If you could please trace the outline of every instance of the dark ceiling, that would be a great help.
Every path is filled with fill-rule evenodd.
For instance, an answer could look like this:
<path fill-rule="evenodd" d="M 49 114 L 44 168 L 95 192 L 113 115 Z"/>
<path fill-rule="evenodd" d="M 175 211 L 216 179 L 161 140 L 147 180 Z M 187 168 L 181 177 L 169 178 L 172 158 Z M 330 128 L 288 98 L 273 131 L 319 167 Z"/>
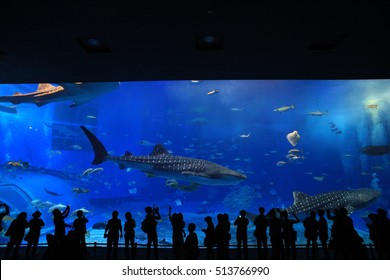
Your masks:
<path fill-rule="evenodd" d="M 0 83 L 18 83 L 96 81 L 204 79 L 335 79 L 390 78 L 390 10 L 385 1 L 302 0 L 298 1 L 257 1 L 239 0 L 235 1 L 173 0 L 109 0 L 105 1 L 89 0 L 1 0 L 0 5 Z"/>

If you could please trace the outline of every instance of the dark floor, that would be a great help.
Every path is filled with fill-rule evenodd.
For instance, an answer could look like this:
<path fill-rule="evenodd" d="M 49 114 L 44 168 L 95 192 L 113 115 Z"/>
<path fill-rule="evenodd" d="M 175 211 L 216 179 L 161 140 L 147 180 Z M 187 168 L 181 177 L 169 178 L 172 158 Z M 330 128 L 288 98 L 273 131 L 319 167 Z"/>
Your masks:
<path fill-rule="evenodd" d="M 94 246 L 92 243 L 91 245 L 87 247 L 88 253 L 86 259 L 91 260 L 102 260 L 106 259 L 107 253 L 106 248 L 103 244 Z M 159 259 L 164 260 L 173 260 L 171 247 L 159 247 Z M 136 256 L 134 259 L 142 260 L 146 259 L 146 247 L 142 245 L 137 248 L 136 252 Z M 297 246 L 297 260 L 307 260 L 305 246 Z M 38 260 L 41 259 L 47 249 L 46 245 L 45 246 L 38 247 L 37 254 L 38 255 L 28 259 Z M 253 248 L 249 248 L 248 258 L 253 260 L 257 259 L 257 249 L 252 247 Z M 366 253 L 368 259 L 374 259 L 374 250 L 367 245 Z M 19 257 L 15 259 L 25 260 L 25 246 L 21 246 L 19 253 Z M 230 259 L 237 259 L 237 252 L 235 248 L 231 247 L 229 251 Z M 125 259 L 125 255 L 124 248 L 120 247 L 118 250 L 118 259 Z M 206 252 L 205 248 L 201 248 L 200 253 L 198 259 L 206 259 Z M 315 257 L 315 259 L 325 259 L 324 255 L 320 247 L 318 250 L 318 256 Z M 4 258 L 5 247 L 3 245 L 0 249 L 0 255 L 1 259 L 5 259 Z M 333 251 L 330 251 L 330 258 L 332 259 L 333 255 Z M 269 254 L 271 254 L 271 249 L 269 249 Z M 151 258 L 153 258 L 153 251 L 152 253 Z M 70 258 L 73 259 L 80 259 L 78 258 Z M 68 257 L 63 259 L 69 259 Z M 216 255 L 216 252 L 213 253 Z"/>

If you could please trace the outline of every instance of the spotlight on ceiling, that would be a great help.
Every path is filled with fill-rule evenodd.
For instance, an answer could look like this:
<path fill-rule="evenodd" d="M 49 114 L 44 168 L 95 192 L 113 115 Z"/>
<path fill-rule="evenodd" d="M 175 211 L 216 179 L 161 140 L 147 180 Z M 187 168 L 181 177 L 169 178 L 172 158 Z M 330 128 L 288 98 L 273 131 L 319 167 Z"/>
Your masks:
<path fill-rule="evenodd" d="M 111 53 L 112 51 L 107 44 L 102 41 L 102 40 L 95 38 L 76 38 L 76 40 L 81 47 L 88 53 Z"/>
<path fill-rule="evenodd" d="M 195 38 L 196 49 L 199 50 L 222 50 L 223 48 L 223 42 L 224 36 L 221 34 L 207 33 L 203 33 L 201 34 L 197 34 Z"/>

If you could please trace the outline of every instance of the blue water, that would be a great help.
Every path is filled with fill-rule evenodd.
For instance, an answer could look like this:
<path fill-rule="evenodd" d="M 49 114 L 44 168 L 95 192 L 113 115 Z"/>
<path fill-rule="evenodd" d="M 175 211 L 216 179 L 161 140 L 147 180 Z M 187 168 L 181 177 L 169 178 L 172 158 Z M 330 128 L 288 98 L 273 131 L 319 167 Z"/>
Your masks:
<path fill-rule="evenodd" d="M 54 102 L 40 107 L 30 104 L 0 103 L 4 106 L 16 106 L 17 114 L 0 111 L 0 200 L 11 205 L 11 218 L 21 211 L 27 211 L 30 215 L 38 208 L 43 214 L 46 225 L 44 233 L 53 232 L 52 217 L 48 207 L 37 207 L 32 201 L 40 200 L 51 205 L 70 204 L 72 211 L 82 208 L 87 210 L 89 234 L 86 240 L 103 242 L 102 230 L 91 229 L 94 224 L 108 220 L 113 210 L 118 210 L 123 222 L 125 212 L 131 210 L 139 226 L 144 216 L 144 208 L 148 205 L 160 206 L 163 219 L 159 226 L 161 239 L 171 240 L 170 224 L 167 218 L 168 206 L 172 206 L 174 212 L 183 212 L 186 223 L 195 222 L 201 240 L 204 234 L 199 230 L 206 226 L 202 218 L 212 215 L 216 224 L 216 213 L 227 212 L 233 221 L 241 208 L 256 214 L 258 206 L 285 208 L 293 203 L 292 191 L 301 191 L 313 195 L 330 191 L 363 188 L 374 188 L 382 191 L 382 196 L 371 205 L 352 214 L 355 226 L 363 235 L 367 228 L 362 218 L 379 207 L 389 209 L 390 155 L 371 157 L 360 153 L 363 146 L 389 144 L 390 118 L 390 80 L 280 81 L 227 81 L 181 81 L 121 82 L 120 86 L 79 106 L 70 108 L 71 101 Z M 128 151 L 135 155 L 148 155 L 153 149 L 154 144 L 162 143 L 172 154 L 209 160 L 245 174 L 248 178 L 237 185 L 217 186 L 202 186 L 192 191 L 185 191 L 167 186 L 165 178 L 149 177 L 135 169 L 121 170 L 112 161 L 96 166 L 91 165 L 94 155 L 89 142 L 79 126 L 87 126 L 103 143 L 111 155 L 119 156 Z M 293 147 L 287 140 L 286 135 L 296 129 L 301 137 L 296 147 L 304 157 L 291 162 L 285 157 Z M 11 95 L 15 92 L 28 93 L 37 90 L 37 85 L 18 84 L 14 85 L 0 85 L 0 95 Z M 10 161 L 28 162 L 28 168 L 9 166 Z M 81 176 L 86 169 L 100 167 L 104 170 Z M 274 109 L 291 105 L 295 107 L 284 112 L 275 112 Z M 142 243 L 145 237 L 138 227 L 137 238 Z M 312 116 L 309 112 L 321 111 L 323 116 Z M 73 188 L 85 189 L 87 193 L 76 193 Z M 289 162 L 281 166 L 275 165 L 279 161 Z M 75 217 L 69 216 L 66 221 L 71 223 Z M 213 90 L 218 90 L 213 94 L 207 94 Z M 367 105 L 378 105 L 368 109 Z"/>

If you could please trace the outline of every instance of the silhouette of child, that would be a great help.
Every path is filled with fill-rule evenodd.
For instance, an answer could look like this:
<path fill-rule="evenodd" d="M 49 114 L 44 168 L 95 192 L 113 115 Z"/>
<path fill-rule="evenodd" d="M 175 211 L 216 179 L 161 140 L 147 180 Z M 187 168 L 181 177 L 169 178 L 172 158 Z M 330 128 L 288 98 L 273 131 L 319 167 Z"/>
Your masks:
<path fill-rule="evenodd" d="M 131 253 L 133 259 L 135 256 L 135 241 L 134 243 L 135 237 L 135 232 L 134 228 L 136 227 L 136 223 L 132 216 L 131 212 L 126 212 L 125 215 L 126 221 L 124 225 L 124 229 L 125 235 L 124 234 L 125 240 L 125 258 L 129 260 L 129 242 L 131 246 Z"/>
<path fill-rule="evenodd" d="M 199 255 L 198 238 L 196 233 L 194 232 L 196 228 L 196 226 L 193 222 L 188 225 L 188 229 L 189 233 L 185 240 L 184 245 L 185 258 L 188 259 L 196 259 Z"/>

